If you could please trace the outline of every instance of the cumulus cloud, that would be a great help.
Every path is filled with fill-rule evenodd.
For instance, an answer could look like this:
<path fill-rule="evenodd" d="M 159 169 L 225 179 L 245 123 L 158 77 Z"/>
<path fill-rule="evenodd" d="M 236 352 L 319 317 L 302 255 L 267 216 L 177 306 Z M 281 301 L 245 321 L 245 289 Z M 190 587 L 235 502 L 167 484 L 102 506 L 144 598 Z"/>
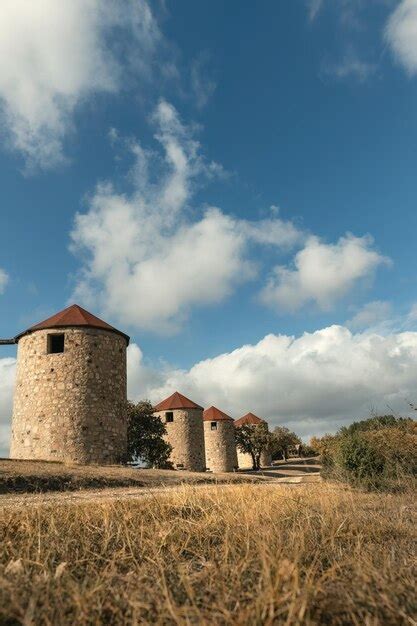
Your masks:
<path fill-rule="evenodd" d="M 386 39 L 397 61 L 402 64 L 409 74 L 413 75 L 417 73 L 417 0 L 402 0 L 390 16 L 387 22 L 385 33 Z"/>
<path fill-rule="evenodd" d="M 328 244 L 323 242 L 316 236 L 309 237 L 304 247 L 294 256 L 294 267 L 276 266 L 261 294 L 261 300 L 266 304 L 280 310 L 296 310 L 309 303 L 315 303 L 321 310 L 329 310 L 334 304 L 336 300 L 344 296 L 360 281 L 371 276 L 378 266 L 389 263 L 388 259 L 377 252 L 373 247 L 373 240 L 370 236 L 358 237 L 348 234 L 335 244 Z"/>
<path fill-rule="evenodd" d="M 11 146 L 23 154 L 29 167 L 37 166 L 49 168 L 65 161 L 63 142 L 72 125 L 74 110 L 91 95 L 102 92 L 114 92 L 121 88 L 127 67 L 143 77 L 150 73 L 154 52 L 161 36 L 146 0 L 72 0 L 66 3 L 53 0 L 2 0 L 0 27 L 0 98 L 2 125 L 6 132 Z"/>
<path fill-rule="evenodd" d="M 105 314 L 133 327 L 169 332 L 175 331 L 187 316 L 191 307 L 218 303 L 232 292 L 238 284 L 254 276 L 256 269 L 248 254 L 248 246 L 259 244 L 289 248 L 304 236 L 294 225 L 277 217 L 252 222 L 224 214 L 219 208 L 209 207 L 201 211 L 191 210 L 190 201 L 196 188 L 208 179 L 224 175 L 221 165 L 205 160 L 192 128 L 183 124 L 174 108 L 165 101 L 160 101 L 151 119 L 156 128 L 155 137 L 162 149 L 162 155 L 144 149 L 139 143 L 131 143 L 130 147 L 136 159 L 131 174 L 134 190 L 130 195 L 118 193 L 110 183 L 100 184 L 91 199 L 87 213 L 77 215 L 72 235 L 72 248 L 85 259 L 73 297 L 87 305 L 95 304 Z"/>
<path fill-rule="evenodd" d="M 342 425 L 368 415 L 371 408 L 385 412 L 393 409 L 401 413 L 408 410 L 406 400 L 416 401 L 415 381 L 417 377 L 417 332 L 394 333 L 388 336 L 366 333 L 354 334 L 343 326 L 332 326 L 295 338 L 290 336 L 269 334 L 256 344 L 245 345 L 235 350 L 197 363 L 188 370 L 158 368 L 157 372 L 145 366 L 140 353 L 133 348 L 129 365 L 130 396 L 135 399 L 148 397 L 156 403 L 177 389 L 204 406 L 215 405 L 235 417 L 251 411 L 267 419 L 272 427 L 279 424 L 290 426 L 304 437 L 334 431 Z"/>
<path fill-rule="evenodd" d="M 4 293 L 4 291 L 9 281 L 9 277 L 7 273 L 2 269 L 0 267 L 0 294 Z"/>
<path fill-rule="evenodd" d="M 16 359 L 9 357 L 11 358 L 1 358 L 0 361 L 0 457 L 8 456 L 10 439 L 13 393 L 15 373 Z"/>

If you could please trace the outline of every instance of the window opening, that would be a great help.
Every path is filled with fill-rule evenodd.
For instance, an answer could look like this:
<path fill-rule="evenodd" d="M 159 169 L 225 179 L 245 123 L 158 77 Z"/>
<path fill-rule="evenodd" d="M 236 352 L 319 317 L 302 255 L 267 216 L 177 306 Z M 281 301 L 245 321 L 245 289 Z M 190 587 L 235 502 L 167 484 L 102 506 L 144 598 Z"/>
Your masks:
<path fill-rule="evenodd" d="M 47 353 L 50 354 L 63 353 L 64 351 L 65 336 L 64 333 L 60 334 L 53 333 L 55 334 L 49 334 L 47 338 Z"/>

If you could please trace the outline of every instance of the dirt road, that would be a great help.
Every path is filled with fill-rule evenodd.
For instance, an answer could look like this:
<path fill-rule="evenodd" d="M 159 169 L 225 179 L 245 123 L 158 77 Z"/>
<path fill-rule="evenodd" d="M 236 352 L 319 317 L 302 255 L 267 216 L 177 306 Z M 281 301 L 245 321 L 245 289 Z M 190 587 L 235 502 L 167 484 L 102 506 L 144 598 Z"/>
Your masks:
<path fill-rule="evenodd" d="M 10 494 L 0 495 L 0 508 L 21 507 L 45 505 L 55 504 L 54 505 L 71 503 L 75 504 L 96 502 L 117 501 L 142 498 L 151 498 L 159 495 L 177 491 L 183 488 L 190 488 L 190 485 L 179 485 L 148 487 L 117 487 L 97 489 L 82 489 L 77 491 L 18 494 Z M 316 483 L 320 481 L 319 466 L 314 461 L 297 459 L 256 473 L 258 480 L 255 484 L 261 487 L 276 485 L 291 485 L 295 487 L 307 483 Z M 218 484 L 201 484 L 191 485 L 192 489 L 212 489 L 220 486 L 226 489 L 235 487 L 237 483 L 225 484 Z M 253 476 L 254 472 L 242 472 Z"/>

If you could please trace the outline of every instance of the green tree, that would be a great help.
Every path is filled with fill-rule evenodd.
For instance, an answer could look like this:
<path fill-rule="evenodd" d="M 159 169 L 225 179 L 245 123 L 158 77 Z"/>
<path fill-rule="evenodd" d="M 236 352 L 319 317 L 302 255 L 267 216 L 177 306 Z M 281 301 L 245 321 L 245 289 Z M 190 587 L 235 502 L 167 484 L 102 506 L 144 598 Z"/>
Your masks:
<path fill-rule="evenodd" d="M 261 424 L 245 424 L 237 428 L 235 433 L 236 443 L 238 448 L 241 452 L 249 454 L 252 458 L 253 470 L 260 470 L 260 458 L 263 451 L 269 449 L 272 440 L 271 433 L 269 433 L 267 423 L 263 423 Z"/>
<path fill-rule="evenodd" d="M 411 418 L 396 417 L 393 415 L 384 415 L 380 416 L 376 415 L 372 415 L 370 418 L 364 419 L 353 423 L 346 427 L 342 427 L 337 433 L 341 435 L 352 435 L 358 432 L 378 430 L 388 428 L 401 428 L 408 429 L 413 422 Z"/>
<path fill-rule="evenodd" d="M 322 437 L 312 436 L 310 440 L 309 445 L 315 452 L 323 457 L 324 456 L 329 453 L 329 449 L 333 446 L 336 439 L 336 435 L 324 434 Z"/>
<path fill-rule="evenodd" d="M 417 422 L 409 418 L 396 417 L 392 415 L 373 415 L 369 418 L 359 421 L 340 429 L 335 436 L 327 435 L 316 442 L 320 449 L 323 468 L 322 475 L 329 478 L 344 481 L 370 489 L 398 489 L 405 485 L 417 475 Z"/>
<path fill-rule="evenodd" d="M 128 428 L 127 447 L 129 460 L 136 461 L 140 460 L 145 463 L 148 467 L 157 468 L 165 468 L 170 467 L 169 458 L 172 449 L 171 445 L 166 442 L 163 437 L 166 432 L 165 426 L 159 417 L 153 413 L 153 406 L 149 401 L 145 400 L 135 404 L 129 401 L 127 406 Z"/>
<path fill-rule="evenodd" d="M 272 446 L 271 450 L 273 459 L 281 457 L 285 460 L 287 459 L 291 449 L 301 445 L 301 438 L 287 428 L 282 426 L 277 426 L 272 433 Z"/>

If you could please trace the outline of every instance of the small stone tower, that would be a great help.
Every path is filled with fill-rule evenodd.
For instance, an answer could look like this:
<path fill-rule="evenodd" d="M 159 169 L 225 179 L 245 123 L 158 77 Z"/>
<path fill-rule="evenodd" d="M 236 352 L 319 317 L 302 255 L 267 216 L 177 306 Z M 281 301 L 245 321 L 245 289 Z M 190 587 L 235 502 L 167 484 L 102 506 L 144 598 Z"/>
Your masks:
<path fill-rule="evenodd" d="M 165 437 L 167 442 L 173 447 L 170 459 L 176 469 L 181 469 L 200 472 L 205 471 L 205 453 L 203 419 L 203 408 L 176 391 L 175 393 L 154 407 L 154 411 L 165 424 L 167 433 Z"/>
<path fill-rule="evenodd" d="M 239 427 L 248 424 L 257 425 L 262 423 L 266 424 L 266 421 L 260 418 L 252 413 L 248 413 L 239 419 L 234 422 L 234 426 L 238 428 Z M 244 453 L 237 449 L 238 465 L 240 469 L 252 469 L 252 459 L 250 454 Z M 272 459 L 270 453 L 267 451 L 263 451 L 261 455 L 260 462 L 261 467 L 269 467 L 272 463 Z"/>
<path fill-rule="evenodd" d="M 210 408 L 205 410 L 203 414 L 206 458 L 206 467 L 213 472 L 231 472 L 238 468 L 235 438 L 234 420 L 226 414 L 212 405 Z"/>
<path fill-rule="evenodd" d="M 126 348 L 130 338 L 77 305 L 73 305 L 20 334 L 13 340 L 18 343 L 17 372 L 14 402 L 10 456 L 14 458 L 54 460 L 85 464 L 90 463 L 109 464 L 121 461 L 126 453 Z"/>

